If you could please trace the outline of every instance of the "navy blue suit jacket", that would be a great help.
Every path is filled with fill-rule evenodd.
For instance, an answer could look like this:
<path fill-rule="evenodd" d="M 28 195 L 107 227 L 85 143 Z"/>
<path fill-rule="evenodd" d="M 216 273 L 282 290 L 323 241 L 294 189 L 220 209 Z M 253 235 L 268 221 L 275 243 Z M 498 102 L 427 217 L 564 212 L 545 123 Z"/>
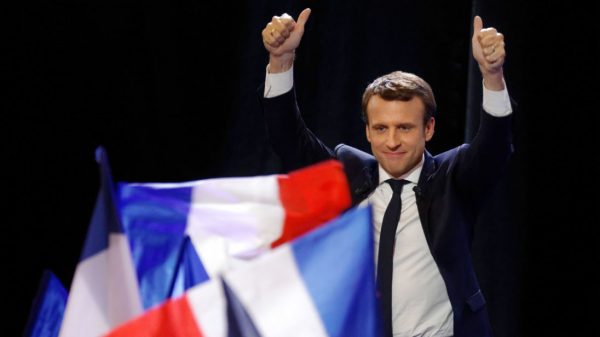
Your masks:
<path fill-rule="evenodd" d="M 482 204 L 505 167 L 512 152 L 511 131 L 511 117 L 495 117 L 482 112 L 478 132 L 471 144 L 465 144 L 435 156 L 425 153 L 424 165 L 416 188 L 417 206 L 424 233 L 431 253 L 444 279 L 454 316 L 454 335 L 458 337 L 467 336 L 477 337 L 492 336 L 483 295 L 477 281 L 470 255 L 473 227 Z M 342 143 L 332 150 L 326 146 L 306 127 L 296 103 L 295 92 L 292 90 L 286 94 L 272 98 L 263 98 L 262 102 L 269 139 L 275 151 L 281 158 L 283 167 L 287 172 L 322 160 L 335 158 L 343 163 L 351 190 L 353 206 L 365 199 L 378 185 L 378 164 L 373 156 Z"/>

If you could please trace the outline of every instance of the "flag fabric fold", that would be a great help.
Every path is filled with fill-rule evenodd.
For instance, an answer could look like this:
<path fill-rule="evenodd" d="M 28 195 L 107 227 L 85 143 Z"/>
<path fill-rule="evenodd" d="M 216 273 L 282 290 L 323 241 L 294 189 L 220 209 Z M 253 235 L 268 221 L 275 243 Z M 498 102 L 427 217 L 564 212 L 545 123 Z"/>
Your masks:
<path fill-rule="evenodd" d="M 261 337 L 261 336 L 245 308 L 236 295 L 222 278 L 221 279 L 223 292 L 225 296 L 226 306 L 227 310 L 226 314 L 227 320 L 227 337 Z"/>
<path fill-rule="evenodd" d="M 115 194 L 106 151 L 100 146 L 96 152 L 96 157 L 100 170 L 100 188 L 88 230 L 81 257 L 74 274 L 60 332 L 60 337 L 81 336 L 98 336 L 107 332 L 112 328 L 142 313 L 142 304 L 128 239 L 123 230 L 116 204 Z"/>
<path fill-rule="evenodd" d="M 177 297 L 183 294 L 188 289 L 209 279 L 208 275 L 205 270 L 197 254 L 189 236 L 186 235 L 182 243 L 174 276 L 171 285 L 170 298 Z"/>
<path fill-rule="evenodd" d="M 178 263 L 185 237 L 189 236 L 199 258 L 201 267 L 208 277 L 214 277 L 222 272 L 233 268 L 334 218 L 350 206 L 351 201 L 348 184 L 341 163 L 330 160 L 282 175 L 209 179 L 180 183 L 119 183 L 119 205 L 124 227 L 129 237 L 144 307 L 149 308 L 162 302 L 178 291 L 172 291 Z"/>
<path fill-rule="evenodd" d="M 183 296 L 156 307 L 147 313 L 113 330 L 108 337 L 137 336 L 186 336 L 180 326 L 165 322 L 169 320 L 185 320 L 191 336 L 220 337 L 237 335 L 248 336 L 359 336 L 363 337 L 378 336 L 378 323 L 371 221 L 371 210 L 369 206 L 350 210 L 330 222 L 270 251 L 240 267 L 222 274 L 227 287 L 216 278 L 189 289 Z M 232 295 L 238 305 L 232 314 Z"/>
<path fill-rule="evenodd" d="M 42 277 L 36 296 L 33 302 L 24 335 L 26 337 L 54 337 L 58 336 L 63 317 L 68 295 L 66 290 L 58 278 L 51 271 L 45 270 Z"/>

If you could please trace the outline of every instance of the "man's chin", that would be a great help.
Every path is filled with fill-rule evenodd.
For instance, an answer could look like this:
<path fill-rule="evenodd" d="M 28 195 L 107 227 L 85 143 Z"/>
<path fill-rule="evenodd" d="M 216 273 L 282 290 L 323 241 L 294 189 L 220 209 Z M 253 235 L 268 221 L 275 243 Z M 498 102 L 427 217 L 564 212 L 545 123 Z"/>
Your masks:
<path fill-rule="evenodd" d="M 403 170 L 399 168 L 393 168 L 391 169 L 388 167 L 383 166 L 384 170 L 391 176 L 394 178 L 398 178 L 404 174 L 404 170 Z"/>

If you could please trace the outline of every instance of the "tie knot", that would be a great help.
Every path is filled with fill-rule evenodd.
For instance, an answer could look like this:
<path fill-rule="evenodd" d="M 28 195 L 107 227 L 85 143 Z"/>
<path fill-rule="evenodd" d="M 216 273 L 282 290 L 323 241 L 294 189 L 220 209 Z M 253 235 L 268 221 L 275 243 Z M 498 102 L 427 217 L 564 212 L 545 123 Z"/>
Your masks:
<path fill-rule="evenodd" d="M 385 181 L 390 185 L 392 189 L 394 194 L 400 194 L 402 189 L 402 186 L 408 182 L 409 181 L 403 180 L 405 179 L 399 180 L 393 179 L 389 179 Z"/>

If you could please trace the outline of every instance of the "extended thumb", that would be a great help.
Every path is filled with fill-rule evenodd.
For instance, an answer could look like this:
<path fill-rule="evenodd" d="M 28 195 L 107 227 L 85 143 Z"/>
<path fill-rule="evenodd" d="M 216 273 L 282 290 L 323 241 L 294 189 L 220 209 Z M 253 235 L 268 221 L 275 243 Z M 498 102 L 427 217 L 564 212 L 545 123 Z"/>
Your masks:
<path fill-rule="evenodd" d="M 310 15 L 311 11 L 311 9 L 310 8 L 306 8 L 299 14 L 297 22 L 297 25 L 299 25 L 303 28 Z"/>
<path fill-rule="evenodd" d="M 473 23 L 474 34 L 482 30 L 483 26 L 483 24 L 482 20 L 480 16 L 475 16 Z"/>

